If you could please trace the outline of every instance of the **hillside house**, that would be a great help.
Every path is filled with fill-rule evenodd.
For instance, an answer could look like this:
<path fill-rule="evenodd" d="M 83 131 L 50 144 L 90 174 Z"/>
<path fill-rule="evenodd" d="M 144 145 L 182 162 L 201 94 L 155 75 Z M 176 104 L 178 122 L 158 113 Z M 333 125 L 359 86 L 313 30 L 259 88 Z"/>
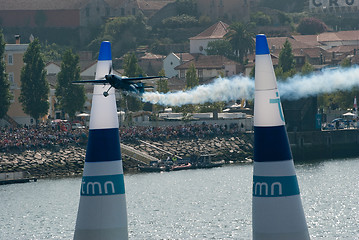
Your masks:
<path fill-rule="evenodd" d="M 229 31 L 228 30 L 229 25 L 221 21 L 220 21 L 205 30 L 197 35 L 197 36 L 189 38 L 190 42 L 190 52 L 191 54 L 195 54 L 197 53 L 207 55 L 206 51 L 209 42 L 223 39 L 225 34 Z"/>
<path fill-rule="evenodd" d="M 359 48 L 359 30 L 355 30 L 351 31 L 347 31 L 331 32 L 326 32 L 316 35 L 293 35 L 292 38 L 297 41 L 300 42 L 310 45 L 314 46 L 319 47 L 325 50 L 328 50 L 335 47 L 346 46 L 352 46 L 358 48 Z"/>
<path fill-rule="evenodd" d="M 187 62 L 180 65 L 174 69 L 178 71 L 178 75 L 180 79 L 185 79 L 186 73 L 192 64 L 194 64 L 196 71 L 198 77 L 201 84 L 205 83 L 214 78 L 221 76 L 229 77 L 238 74 L 242 72 L 240 64 L 227 58 L 223 56 L 215 55 L 208 56 L 202 55 L 198 55 L 192 60 Z"/>
<path fill-rule="evenodd" d="M 51 42 L 60 42 L 67 44 L 70 42 L 82 40 L 88 36 L 89 32 L 89 27 L 99 26 L 104 23 L 108 18 L 113 17 L 135 15 L 140 12 L 136 0 L 75 0 L 71 1 L 65 0 L 34 0 L 30 1 L 16 0 L 0 0 L 0 16 L 2 28 L 5 30 L 4 33 L 16 31 L 24 36 L 30 35 L 33 31 L 38 32 L 42 39 L 45 39 Z M 71 39 L 65 39 L 69 34 L 73 35 Z"/>
<path fill-rule="evenodd" d="M 147 52 L 144 52 L 146 53 L 142 56 L 138 58 L 138 63 L 141 68 L 147 73 L 147 75 L 153 76 L 154 75 L 158 75 L 158 74 L 161 70 L 163 66 L 163 61 L 165 57 L 164 55 L 160 55 Z"/>
<path fill-rule="evenodd" d="M 178 71 L 174 69 L 180 65 L 194 59 L 194 56 L 188 53 L 170 53 L 163 61 L 163 68 L 165 71 L 165 76 L 170 78 L 178 75 Z"/>
<path fill-rule="evenodd" d="M 16 40 L 15 44 L 5 44 L 5 52 L 4 56 L 5 60 L 5 66 L 6 64 L 5 70 L 8 75 L 8 79 L 10 83 L 10 91 L 13 96 L 10 107 L 7 113 L 8 117 L 10 117 L 10 121 L 14 120 L 19 124 L 25 124 L 29 125 L 35 123 L 35 120 L 28 115 L 23 112 L 21 102 L 20 104 L 19 98 L 21 91 L 21 70 L 24 65 L 23 57 L 29 45 L 30 44 L 21 44 L 20 40 L 20 36 L 15 36 Z"/>

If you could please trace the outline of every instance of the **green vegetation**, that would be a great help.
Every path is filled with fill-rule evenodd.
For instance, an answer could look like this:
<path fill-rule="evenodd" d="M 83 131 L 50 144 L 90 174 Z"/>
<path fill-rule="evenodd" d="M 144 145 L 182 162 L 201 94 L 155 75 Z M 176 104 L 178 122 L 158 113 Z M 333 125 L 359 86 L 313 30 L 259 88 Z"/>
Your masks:
<path fill-rule="evenodd" d="M 287 72 L 295 68 L 294 54 L 293 56 L 291 45 L 287 39 L 283 46 L 283 48 L 280 53 L 279 56 L 279 68 L 280 66 L 283 70 L 283 72 Z"/>
<path fill-rule="evenodd" d="M 58 108 L 62 110 L 69 115 L 70 119 L 74 119 L 76 112 L 83 110 L 83 107 L 86 99 L 83 85 L 78 85 L 72 84 L 72 81 L 76 81 L 80 79 L 80 74 L 79 59 L 78 55 L 73 54 L 71 50 L 67 50 L 64 54 L 62 58 L 61 69 L 57 77 L 56 96 L 58 100 Z"/>
<path fill-rule="evenodd" d="M 30 43 L 28 48 L 24 55 L 23 59 L 25 64 L 21 72 L 21 93 L 19 99 L 22 104 L 23 109 L 26 114 L 28 114 L 35 119 L 37 124 L 39 119 L 47 114 L 49 106 L 48 98 L 49 94 L 49 86 L 46 80 L 46 74 L 45 65 L 42 56 L 40 52 L 41 45 L 39 40 L 35 39 L 32 43 Z"/>
<path fill-rule="evenodd" d="M 272 25 L 271 24 L 272 20 L 270 16 L 260 11 L 254 13 L 252 13 L 250 17 L 251 21 L 252 22 L 253 22 L 258 26 Z"/>
<path fill-rule="evenodd" d="M 167 78 L 160 78 L 157 82 L 157 91 L 161 93 L 165 93 L 169 92 L 168 83 L 168 82 Z M 158 76 L 165 76 L 165 72 L 163 68 L 158 74 Z"/>
<path fill-rule="evenodd" d="M 312 35 L 324 32 L 328 30 L 328 28 L 325 24 L 325 23 L 315 18 L 303 18 L 300 22 L 297 28 L 297 31 L 303 35 Z"/>
<path fill-rule="evenodd" d="M 124 75 L 128 77 L 136 77 L 142 75 L 143 75 L 143 71 L 138 64 L 137 59 L 134 53 L 130 53 L 125 55 L 124 60 Z M 125 107 L 126 108 L 131 111 L 138 111 L 143 109 L 144 104 L 139 98 L 134 96 L 128 95 L 122 93 L 123 97 L 121 98 L 124 99 Z"/>
<path fill-rule="evenodd" d="M 140 46 L 147 37 L 148 31 L 144 16 L 140 14 L 136 16 L 122 17 L 117 17 L 108 19 L 106 23 L 103 27 L 103 31 L 100 32 L 97 38 L 92 41 L 88 46 L 92 51 L 97 52 L 102 41 L 110 41 L 112 44 L 112 54 L 115 56 L 121 56 L 131 50 L 135 50 L 137 46 Z"/>
<path fill-rule="evenodd" d="M 282 79 L 283 80 L 294 75 L 296 73 L 294 55 L 293 56 L 291 45 L 287 39 L 283 46 L 283 48 L 280 53 L 279 56 L 279 62 L 277 68 L 275 69 L 275 73 L 278 79 Z"/>
<path fill-rule="evenodd" d="M 354 107 L 353 106 L 353 100 L 355 96 L 358 96 L 359 91 L 359 87 L 354 87 L 350 90 L 344 91 L 345 90 L 340 90 L 330 94 L 322 94 L 324 95 L 318 97 L 318 103 L 319 101 L 321 107 L 323 107 L 333 109 L 340 108 L 345 109 Z M 349 58 L 347 58 L 342 61 L 341 66 L 343 68 L 347 68 L 351 67 L 351 62 Z"/>
<path fill-rule="evenodd" d="M 164 19 L 162 22 L 163 27 L 166 28 L 170 29 L 177 28 L 190 28 L 198 25 L 198 21 L 195 17 L 183 14 L 181 15 L 172 17 Z"/>
<path fill-rule="evenodd" d="M 9 82 L 7 78 L 7 74 L 5 72 L 5 64 L 4 60 L 5 44 L 4 38 L 1 28 L 0 31 L 0 119 L 3 118 L 6 114 L 10 106 L 11 95 L 10 92 L 10 86 Z"/>
<path fill-rule="evenodd" d="M 196 73 L 195 65 L 192 63 L 186 73 L 186 89 L 191 89 L 199 85 L 199 79 Z"/>
<path fill-rule="evenodd" d="M 135 53 L 131 52 L 133 53 L 129 53 L 124 56 L 124 75 L 128 77 L 137 77 L 141 75 L 143 75 L 143 71 L 138 64 L 138 61 L 135 55 Z"/>
<path fill-rule="evenodd" d="M 302 66 L 301 71 L 301 75 L 303 75 L 303 76 L 311 74 L 315 69 L 314 68 L 308 61 L 305 61 L 305 64 Z"/>
<path fill-rule="evenodd" d="M 247 57 L 247 53 L 253 53 L 254 47 L 255 47 L 255 43 L 253 39 L 255 35 L 249 29 L 248 25 L 243 24 L 240 22 L 236 22 L 229 26 L 229 32 L 225 35 L 225 39 L 229 41 L 235 54 L 235 59 L 241 63 L 243 63 L 243 60 L 246 55 Z"/>
<path fill-rule="evenodd" d="M 215 41 L 209 42 L 206 51 L 208 55 L 221 55 L 231 59 L 234 58 L 233 50 L 231 45 L 229 41 L 225 40 L 217 40 Z"/>
<path fill-rule="evenodd" d="M 57 61 L 61 60 L 62 56 L 62 52 L 66 51 L 65 50 L 65 48 L 54 43 L 50 44 L 48 42 L 44 42 L 46 43 L 42 44 L 41 51 L 45 63 L 53 61 Z"/>
<path fill-rule="evenodd" d="M 199 112 L 205 113 L 210 112 L 222 112 L 222 111 L 225 106 L 225 102 L 217 102 L 213 103 L 207 103 L 199 105 Z"/>
<path fill-rule="evenodd" d="M 178 15 L 186 14 L 187 15 L 193 16 L 197 16 L 197 8 L 196 1 L 194 0 L 176 0 L 176 10 Z"/>

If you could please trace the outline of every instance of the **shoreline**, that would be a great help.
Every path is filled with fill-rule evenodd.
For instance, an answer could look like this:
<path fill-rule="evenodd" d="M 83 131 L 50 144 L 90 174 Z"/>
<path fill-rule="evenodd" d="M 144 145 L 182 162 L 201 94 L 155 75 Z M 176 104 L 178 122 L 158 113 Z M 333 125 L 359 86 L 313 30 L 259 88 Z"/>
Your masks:
<path fill-rule="evenodd" d="M 27 150 L 22 152 L 0 152 L 0 172 L 15 172 L 20 171 L 29 172 L 31 176 L 39 179 L 44 178 L 53 178 L 82 176 L 83 169 L 86 153 L 86 144 L 77 146 L 70 145 L 63 147 L 55 147 L 48 149 Z M 214 154 L 213 161 L 223 160 L 227 163 L 237 163 L 248 162 L 248 159 L 253 159 L 253 143 L 251 135 L 244 134 L 234 137 L 234 136 L 192 139 L 177 139 L 154 141 L 145 141 L 152 145 L 181 157 L 188 157 L 191 155 L 210 154 Z M 130 142 L 122 142 L 124 144 L 146 153 L 159 159 L 165 159 L 169 156 L 160 151 L 152 149 L 147 145 L 135 140 Z M 122 155 L 124 173 L 130 173 L 137 172 L 138 162 L 131 159 L 126 156 Z"/>

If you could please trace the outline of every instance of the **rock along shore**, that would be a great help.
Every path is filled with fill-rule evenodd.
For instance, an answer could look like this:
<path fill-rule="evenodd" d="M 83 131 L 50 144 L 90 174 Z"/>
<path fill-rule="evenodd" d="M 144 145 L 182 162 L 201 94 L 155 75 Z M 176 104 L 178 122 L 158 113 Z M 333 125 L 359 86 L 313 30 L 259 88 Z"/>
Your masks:
<path fill-rule="evenodd" d="M 253 135 L 244 133 L 239 136 L 233 137 L 218 137 L 202 139 L 183 139 L 155 141 L 145 141 L 146 143 L 139 141 L 124 142 L 122 143 L 160 159 L 164 159 L 168 157 L 169 153 L 174 154 L 180 157 L 188 157 L 192 155 L 213 154 L 213 161 L 224 160 L 227 162 L 248 162 L 248 159 L 253 159 Z M 28 171 L 33 177 L 40 178 L 49 178 L 69 176 L 81 176 L 82 174 L 86 152 L 86 146 L 71 146 L 61 148 L 55 148 L 52 150 L 47 149 L 29 150 L 22 152 L 5 153 L 3 152 L 0 153 L 0 172 L 5 172 Z M 123 163 L 125 172 L 136 170 L 139 163 L 123 155 Z"/>

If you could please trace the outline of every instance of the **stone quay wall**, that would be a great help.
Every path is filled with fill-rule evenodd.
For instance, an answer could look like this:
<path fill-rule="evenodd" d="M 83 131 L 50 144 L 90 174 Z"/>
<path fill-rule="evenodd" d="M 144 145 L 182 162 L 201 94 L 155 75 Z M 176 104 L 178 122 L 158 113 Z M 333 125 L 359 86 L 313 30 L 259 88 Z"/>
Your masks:
<path fill-rule="evenodd" d="M 137 140 L 123 143 L 159 159 L 165 159 L 169 156 L 175 155 L 184 158 L 192 155 L 213 154 L 213 160 L 223 160 L 236 163 L 250 161 L 253 157 L 253 134 L 246 134 L 244 133 L 239 136 L 227 137 L 218 137 L 202 139 L 175 139 L 163 141 L 147 141 L 145 142 Z M 8 172 L 25 171 L 30 173 L 33 177 L 40 178 L 49 178 L 69 176 L 81 176 L 82 174 L 86 152 L 86 145 L 79 146 L 69 145 L 70 146 L 60 148 L 29 150 L 21 152 L 0 152 L 0 172 Z M 135 171 L 139 163 L 133 159 L 123 155 L 123 164 L 125 172 Z"/>

